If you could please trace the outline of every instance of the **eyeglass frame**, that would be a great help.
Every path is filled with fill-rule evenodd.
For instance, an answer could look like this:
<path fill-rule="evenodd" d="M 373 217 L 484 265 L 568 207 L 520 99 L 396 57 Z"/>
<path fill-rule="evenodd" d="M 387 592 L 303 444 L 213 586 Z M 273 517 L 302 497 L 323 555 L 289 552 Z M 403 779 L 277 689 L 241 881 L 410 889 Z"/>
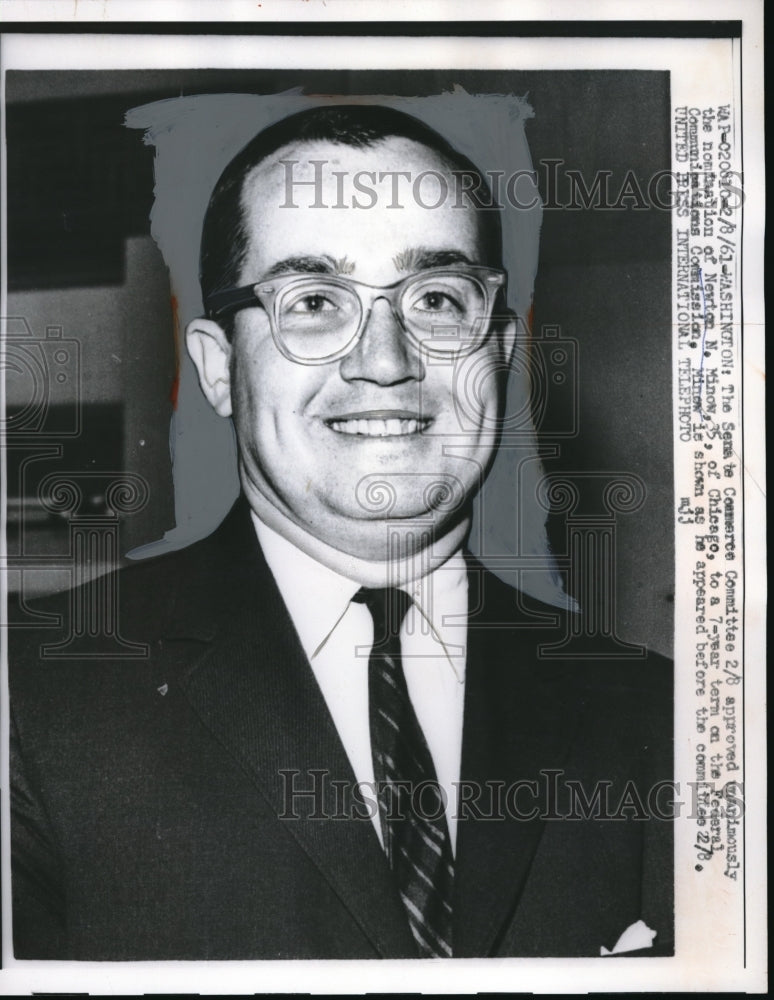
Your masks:
<path fill-rule="evenodd" d="M 284 357 L 296 363 L 310 365 L 328 364 L 341 359 L 353 351 L 362 338 L 375 302 L 382 297 L 387 301 L 393 314 L 408 337 L 420 350 L 446 357 L 457 354 L 470 353 L 483 345 L 491 328 L 497 294 L 506 287 L 507 272 L 501 269 L 472 264 L 461 266 L 429 268 L 415 273 L 386 286 L 376 286 L 327 272 L 291 272 L 243 286 L 228 288 L 211 294 L 204 302 L 208 317 L 217 322 L 246 308 L 261 306 L 268 316 L 272 337 L 277 348 Z M 286 347 L 279 332 L 277 312 L 277 299 L 283 289 L 293 282 L 317 277 L 354 292 L 359 301 L 361 310 L 359 326 L 344 348 L 322 358 L 302 358 L 293 354 Z M 475 281 L 483 291 L 485 303 L 484 315 L 480 319 L 488 324 L 487 332 L 477 343 L 466 350 L 434 350 L 426 341 L 419 342 L 409 329 L 398 303 L 405 287 L 412 282 L 443 275 L 462 275 Z M 360 290 L 369 290 L 370 298 Z"/>

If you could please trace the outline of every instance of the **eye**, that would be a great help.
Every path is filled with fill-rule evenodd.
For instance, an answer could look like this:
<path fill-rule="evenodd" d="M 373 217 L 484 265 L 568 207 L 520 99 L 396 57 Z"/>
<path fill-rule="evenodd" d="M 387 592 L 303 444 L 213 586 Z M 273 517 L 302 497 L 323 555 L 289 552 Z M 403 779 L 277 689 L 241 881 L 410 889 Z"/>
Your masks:
<path fill-rule="evenodd" d="M 336 310 L 339 307 L 330 298 L 320 293 L 308 293 L 288 303 L 285 307 L 286 312 L 300 313 L 311 315 L 315 315 L 324 312 Z"/>
<path fill-rule="evenodd" d="M 422 311 L 431 312 L 437 312 L 446 311 L 450 309 L 459 310 L 461 305 L 455 298 L 447 292 L 436 289 L 428 289 L 423 292 L 416 298 L 412 304 L 412 308 Z"/>

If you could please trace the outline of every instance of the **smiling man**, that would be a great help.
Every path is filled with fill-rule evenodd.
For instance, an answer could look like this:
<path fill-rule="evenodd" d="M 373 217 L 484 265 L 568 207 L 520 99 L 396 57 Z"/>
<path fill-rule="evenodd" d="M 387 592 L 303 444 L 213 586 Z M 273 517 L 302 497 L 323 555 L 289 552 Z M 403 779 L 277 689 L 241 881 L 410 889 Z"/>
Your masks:
<path fill-rule="evenodd" d="M 505 308 L 499 216 L 462 192 L 487 188 L 477 168 L 417 119 L 382 107 L 341 106 L 303 112 L 262 131 L 225 169 L 209 202 L 202 239 L 201 280 L 205 315 L 189 323 L 186 340 L 207 400 L 236 430 L 242 498 L 212 537 L 122 575 L 122 635 L 148 644 L 147 662 L 46 663 L 38 641 L 26 641 L 14 656 L 14 938 L 17 957 L 102 959 L 599 955 L 629 932 L 629 947 L 667 955 L 671 947 L 671 831 L 658 789 L 671 774 L 669 665 L 654 656 L 628 664 L 612 653 L 570 663 L 549 652 L 568 628 L 562 614 L 507 588 L 464 552 L 473 502 L 496 452 L 510 354 L 525 324 Z"/>
<path fill-rule="evenodd" d="M 475 167 L 419 122 L 385 109 L 307 113 L 266 130 L 243 151 L 222 176 L 208 211 L 203 244 L 202 286 L 209 319 L 192 322 L 187 339 L 206 396 L 220 415 L 233 415 L 239 445 L 241 486 L 257 517 L 326 565 L 385 583 L 387 573 L 401 572 L 390 546 L 399 520 L 414 519 L 402 556 L 433 542 L 439 560 L 460 549 L 469 525 L 469 503 L 493 457 L 508 360 L 515 338 L 515 317 L 490 321 L 506 278 L 500 268 L 499 222 L 457 197 L 458 177 L 477 173 Z M 424 176 L 443 180 L 444 199 L 430 210 L 412 197 L 396 202 L 395 179 Z M 472 365 L 482 371 L 495 368 L 475 402 L 475 427 L 470 426 L 471 401 L 455 398 Z M 341 181 L 369 176 L 371 183 L 368 207 L 340 204 Z M 222 204 L 238 190 L 243 239 L 224 253 L 222 227 L 238 208 Z M 363 498 L 364 484 L 381 473 L 390 491 L 389 515 Z M 440 489 L 427 489 L 432 476 Z"/>

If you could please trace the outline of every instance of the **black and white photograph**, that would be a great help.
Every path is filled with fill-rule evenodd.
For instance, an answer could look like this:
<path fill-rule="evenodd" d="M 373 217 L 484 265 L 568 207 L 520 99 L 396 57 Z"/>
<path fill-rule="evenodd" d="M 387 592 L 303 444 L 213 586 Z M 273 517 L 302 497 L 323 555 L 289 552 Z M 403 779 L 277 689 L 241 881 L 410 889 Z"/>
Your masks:
<path fill-rule="evenodd" d="M 381 35 L 293 31 L 87 35 L 3 35 L 4 217 L 3 377 L 4 551 L 3 983 L 106 985 L 100 970 L 121 970 L 119 983 L 224 988 L 207 970 L 232 969 L 238 988 L 301 988 L 316 967 L 350 991 L 447 983 L 458 989 L 513 989 L 506 965 L 464 960 L 513 960 L 543 988 L 732 988 L 718 957 L 751 993 L 763 982 L 762 917 L 748 897 L 745 857 L 760 831 L 744 757 L 764 734 L 747 736 L 751 690 L 745 665 L 745 504 L 758 459 L 744 460 L 743 422 L 759 390 L 745 388 L 743 359 L 763 354 L 741 338 L 742 226 L 748 189 L 740 158 L 742 115 L 733 98 L 742 22 L 696 22 L 696 37 L 540 38 L 430 38 L 381 26 Z M 688 99 L 706 48 L 718 75 L 702 101 Z M 584 979 L 552 959 L 588 960 Z M 717 905 L 716 940 L 697 924 Z M 709 971 L 682 987 L 704 953 Z"/>

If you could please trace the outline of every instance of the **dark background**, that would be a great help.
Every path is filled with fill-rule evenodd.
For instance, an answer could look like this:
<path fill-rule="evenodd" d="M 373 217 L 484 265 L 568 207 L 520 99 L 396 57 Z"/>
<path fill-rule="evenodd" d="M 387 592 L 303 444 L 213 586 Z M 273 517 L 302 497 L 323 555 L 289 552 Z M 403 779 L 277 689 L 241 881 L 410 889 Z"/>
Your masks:
<path fill-rule="evenodd" d="M 609 171 L 613 197 L 631 169 L 645 192 L 653 174 L 670 166 L 669 74 L 652 72 L 327 71 L 149 71 L 7 72 L 8 314 L 16 318 L 19 337 L 43 338 L 52 325 L 79 345 L 79 372 L 67 372 L 72 392 L 58 395 L 41 428 L 9 438 L 9 554 L 21 558 L 67 551 L 67 524 L 36 509 L 36 485 L 45 473 L 58 468 L 137 472 L 151 484 L 150 503 L 121 522 L 122 552 L 158 538 L 174 524 L 168 440 L 176 371 L 176 325 L 164 263 L 148 232 L 153 196 L 153 149 L 122 123 L 126 110 L 157 99 L 208 93 L 276 93 L 302 85 L 306 94 L 435 94 L 461 84 L 468 92 L 525 94 L 535 112 L 525 129 L 545 199 L 543 162 L 562 159 L 561 171 L 577 170 L 589 187 L 598 171 Z M 579 434 L 561 441 L 561 457 L 546 462 L 547 471 L 592 470 L 635 473 L 647 484 L 647 500 L 639 512 L 619 517 L 617 577 L 619 634 L 670 653 L 672 636 L 673 555 L 670 214 L 664 210 L 629 208 L 625 210 L 545 209 L 535 294 L 534 331 L 550 325 L 579 342 Z M 44 568 L 11 575 L 11 585 L 33 594 L 63 585 L 61 572 Z M 12 423 L 26 402 L 24 373 L 9 372 L 8 416 Z M 548 527 L 557 552 L 564 548 L 564 520 L 554 517 Z M 63 436 L 75 408 L 79 411 L 79 433 Z M 35 451 L 47 442 L 62 449 L 52 457 Z M 558 190 L 559 202 L 570 200 L 566 179 Z"/>

